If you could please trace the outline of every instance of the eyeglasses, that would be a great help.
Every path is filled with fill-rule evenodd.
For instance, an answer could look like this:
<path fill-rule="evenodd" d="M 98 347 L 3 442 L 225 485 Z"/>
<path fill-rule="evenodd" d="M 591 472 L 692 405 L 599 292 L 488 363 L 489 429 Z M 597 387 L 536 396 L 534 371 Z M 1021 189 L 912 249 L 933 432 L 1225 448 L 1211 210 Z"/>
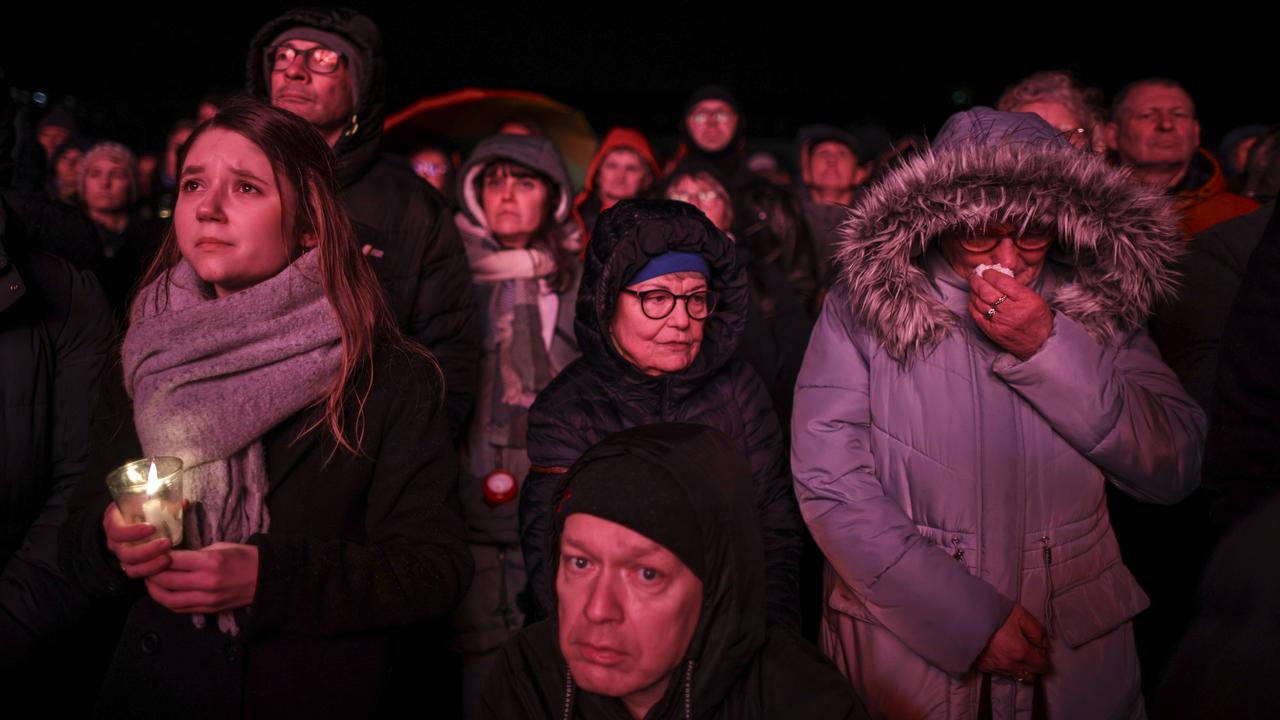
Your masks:
<path fill-rule="evenodd" d="M 1059 132 L 1059 136 L 1077 148 L 1088 149 L 1089 145 L 1089 139 L 1086 134 L 1086 129 L 1082 127 L 1078 127 Z"/>
<path fill-rule="evenodd" d="M 982 253 L 991 251 L 1006 237 L 1010 237 L 1018 249 L 1029 252 L 1036 252 L 1046 249 L 1053 241 L 1053 236 L 1047 231 L 1031 231 L 1019 237 L 1012 237 L 1008 234 L 995 235 L 987 234 L 972 236 L 962 235 L 957 238 L 960 245 L 966 252 L 975 253 Z"/>
<path fill-rule="evenodd" d="M 647 318 L 655 320 L 664 319 L 674 311 L 677 300 L 683 300 L 689 317 L 696 320 L 705 319 L 714 309 L 717 299 L 714 293 L 705 290 L 687 294 L 675 294 L 663 289 L 636 291 L 624 288 L 623 292 L 639 298 L 642 311 Z"/>
<path fill-rule="evenodd" d="M 688 117 L 689 122 L 696 125 L 704 125 L 708 122 L 713 119 L 719 124 L 725 124 L 732 116 L 731 112 L 723 110 L 717 111 L 700 111 L 690 114 Z"/>
<path fill-rule="evenodd" d="M 673 192 L 668 195 L 668 199 L 691 204 L 697 206 L 701 203 L 710 203 L 717 199 L 722 199 L 719 193 L 712 190 L 706 190 L 693 193 L 681 192 Z"/>
<path fill-rule="evenodd" d="M 418 161 L 413 163 L 413 169 L 420 177 L 438 177 L 443 176 L 448 172 L 449 168 L 448 164 L 428 161 Z"/>
<path fill-rule="evenodd" d="M 272 72 L 287 70 L 299 55 L 303 56 L 306 67 L 311 71 L 318 74 L 331 74 L 337 71 L 344 57 L 340 52 L 319 45 L 305 50 L 300 50 L 288 44 L 282 44 L 274 49 L 271 54 L 272 60 Z"/>

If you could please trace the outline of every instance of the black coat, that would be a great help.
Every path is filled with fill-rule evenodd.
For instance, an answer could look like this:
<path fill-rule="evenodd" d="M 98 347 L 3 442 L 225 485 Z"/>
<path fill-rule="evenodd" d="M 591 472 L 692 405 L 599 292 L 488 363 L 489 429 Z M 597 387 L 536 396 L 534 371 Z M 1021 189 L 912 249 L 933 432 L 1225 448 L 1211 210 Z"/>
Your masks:
<path fill-rule="evenodd" d="M 1251 255 L 1258 244 L 1276 207 L 1274 201 L 1253 212 L 1218 224 L 1198 235 L 1191 241 L 1188 254 L 1182 258 L 1180 268 L 1182 279 L 1177 301 L 1157 314 L 1153 336 L 1166 363 L 1179 377 L 1187 391 L 1207 412 L 1215 381 L 1222 336 L 1231 304 L 1240 288 Z"/>
<path fill-rule="evenodd" d="M 379 153 L 385 111 L 384 102 L 385 69 L 379 30 L 368 19 L 350 10 L 302 8 L 288 12 L 263 26 L 250 44 L 246 68 L 248 91 L 257 97 L 269 97 L 264 61 L 267 45 L 286 29 L 304 25 L 342 36 L 361 52 L 365 76 L 358 89 L 355 112 L 358 122 L 354 131 L 343 136 L 334 147 L 341 199 L 355 227 L 357 240 L 381 284 L 400 329 L 429 349 L 436 357 L 446 378 L 446 409 L 452 438 L 461 435 L 474 398 L 481 338 L 480 318 L 475 311 L 469 266 L 446 199 L 413 173 L 406 161 Z"/>
<path fill-rule="evenodd" d="M 572 465 L 589 447 L 612 433 L 635 426 L 665 422 L 682 422 L 716 427 L 736 442 L 750 461 L 767 567 L 769 619 L 799 629 L 798 569 L 803 529 L 783 448 L 782 435 L 765 386 L 749 365 L 733 357 L 737 340 L 745 327 L 749 296 L 745 274 L 736 263 L 734 245 L 694 208 L 670 201 L 624 201 L 601 214 L 589 250 L 577 301 L 575 331 L 583 356 L 568 366 L 538 397 L 529 413 L 528 449 L 533 468 L 521 491 L 521 539 L 534 601 L 541 608 L 547 607 L 551 586 L 545 559 L 551 493 L 557 474 Z M 711 269 L 709 288 L 719 296 L 717 307 L 706 322 L 700 352 L 692 364 L 683 371 L 655 377 L 645 375 L 618 354 L 607 329 L 622 287 L 651 257 L 670 251 L 701 252 Z"/>
<path fill-rule="evenodd" d="M 106 545 L 100 522 L 109 500 L 103 481 L 106 471 L 142 454 L 118 372 L 107 382 L 95 421 L 92 461 L 73 517 L 63 535 L 63 561 L 91 595 L 136 595 L 98 704 L 101 714 L 159 717 L 180 706 L 184 715 L 199 717 L 363 717 L 381 714 L 388 684 L 391 644 L 399 626 L 449 612 L 469 585 L 472 570 L 456 488 L 457 468 L 429 362 L 400 350 L 381 349 L 374 363 L 375 382 L 364 407 L 366 428 L 360 457 L 338 449 L 324 427 L 298 437 L 315 418 L 311 409 L 299 413 L 264 434 L 271 530 L 248 539 L 259 550 L 259 576 L 253 604 L 236 614 L 242 630 L 235 638 L 221 634 L 213 621 L 197 631 L 188 616 L 172 613 L 146 596 L 142 583 L 126 579 Z M 347 428 L 355 427 L 352 403 L 348 403 Z"/>
<path fill-rule="evenodd" d="M 673 671 L 664 697 L 650 710 L 647 719 L 672 718 L 852 718 L 860 710 L 850 685 L 823 655 L 786 628 L 765 625 L 766 567 L 760 534 L 756 530 L 751 471 L 735 442 L 719 432 L 698 426 L 675 424 L 637 428 L 615 437 L 583 458 L 582 463 L 623 454 L 653 475 L 661 475 L 679 486 L 692 506 L 699 525 L 696 534 L 703 552 L 703 601 L 698 623 L 683 657 Z M 481 717 L 505 720 L 555 718 L 631 718 L 620 700 L 585 691 L 569 675 L 558 641 L 558 614 L 553 596 L 551 618 L 526 629 L 505 647 L 482 698 Z M 574 486 L 572 474 L 553 483 L 552 498 L 558 504 Z M 556 563 L 559 525 L 552 529 L 550 562 Z"/>
<path fill-rule="evenodd" d="M 1224 529 L 1280 492 L 1280 376 L 1275 369 L 1280 353 L 1280 215 L 1272 204 L 1271 218 L 1252 256 L 1226 321 L 1210 412 L 1210 426 L 1206 444 L 1203 485 L 1212 502 L 1212 520 L 1219 529 Z"/>
<path fill-rule="evenodd" d="M 88 454 L 91 407 L 114 331 L 109 308 L 98 282 L 63 259 L 30 247 L 46 244 L 30 236 L 0 208 L 0 439 L 0 589 L 0 668 L 8 669 L 28 660 L 32 651 L 46 645 L 82 612 L 85 605 L 57 569 L 57 534 L 78 479 L 83 475 Z"/>

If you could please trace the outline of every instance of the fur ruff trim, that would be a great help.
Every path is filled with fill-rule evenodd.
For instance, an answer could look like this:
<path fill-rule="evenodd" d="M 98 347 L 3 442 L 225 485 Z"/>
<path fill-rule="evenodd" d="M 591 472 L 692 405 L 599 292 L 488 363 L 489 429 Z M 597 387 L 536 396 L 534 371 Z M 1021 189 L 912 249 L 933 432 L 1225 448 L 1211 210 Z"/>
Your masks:
<path fill-rule="evenodd" d="M 1057 292 L 1051 307 L 1076 321 L 1101 342 L 1143 325 L 1158 304 L 1177 292 L 1176 261 L 1185 248 L 1171 201 L 1160 192 L 1134 184 L 1124 172 L 1108 166 L 1102 158 L 1063 148 L 1025 143 L 986 147 L 970 145 L 927 150 L 889 172 L 853 209 L 841 228 L 835 261 L 848 291 L 854 316 L 874 333 L 891 357 L 904 362 L 937 344 L 960 320 L 933 296 L 928 278 L 917 262 L 932 242 L 948 228 L 977 228 L 994 221 L 1012 227 L 1054 227 L 1057 238 L 1050 257 L 1075 268 L 1074 278 Z"/>

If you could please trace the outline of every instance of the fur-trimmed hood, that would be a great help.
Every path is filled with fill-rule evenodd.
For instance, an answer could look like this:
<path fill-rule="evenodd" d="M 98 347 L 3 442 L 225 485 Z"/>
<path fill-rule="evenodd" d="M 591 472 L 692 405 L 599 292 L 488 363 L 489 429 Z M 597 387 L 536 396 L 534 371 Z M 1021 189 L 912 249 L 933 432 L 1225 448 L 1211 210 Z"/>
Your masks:
<path fill-rule="evenodd" d="M 1001 113 L 981 106 L 949 118 L 930 149 L 894 169 L 866 193 L 843 225 L 835 259 L 855 316 L 870 329 L 892 357 L 904 362 L 939 342 L 960 320 L 935 297 L 921 262 L 925 252 L 949 227 L 978 228 L 992 221 L 1018 228 L 1037 226 L 1054 228 L 1057 239 L 1049 257 L 1073 268 L 1074 273 L 1049 301 L 1053 308 L 1083 325 L 1096 339 L 1103 340 L 1142 325 L 1159 302 L 1171 296 L 1176 288 L 1175 262 L 1184 249 L 1177 216 L 1165 195 L 1130 181 L 1124 171 L 1109 167 L 1101 157 L 1075 150 L 1039 117 L 1028 113 Z"/>

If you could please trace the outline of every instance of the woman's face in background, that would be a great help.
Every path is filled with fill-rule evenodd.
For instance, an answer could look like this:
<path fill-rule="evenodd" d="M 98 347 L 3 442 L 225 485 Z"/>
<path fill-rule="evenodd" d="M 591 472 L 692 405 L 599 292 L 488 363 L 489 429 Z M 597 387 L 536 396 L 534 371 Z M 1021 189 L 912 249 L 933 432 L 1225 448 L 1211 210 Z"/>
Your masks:
<path fill-rule="evenodd" d="M 679 178 L 669 186 L 666 195 L 667 199 L 680 201 L 696 206 L 722 232 L 727 232 L 732 221 L 732 209 L 725 192 L 717 183 L 710 183 L 690 175 L 686 175 Z"/>

